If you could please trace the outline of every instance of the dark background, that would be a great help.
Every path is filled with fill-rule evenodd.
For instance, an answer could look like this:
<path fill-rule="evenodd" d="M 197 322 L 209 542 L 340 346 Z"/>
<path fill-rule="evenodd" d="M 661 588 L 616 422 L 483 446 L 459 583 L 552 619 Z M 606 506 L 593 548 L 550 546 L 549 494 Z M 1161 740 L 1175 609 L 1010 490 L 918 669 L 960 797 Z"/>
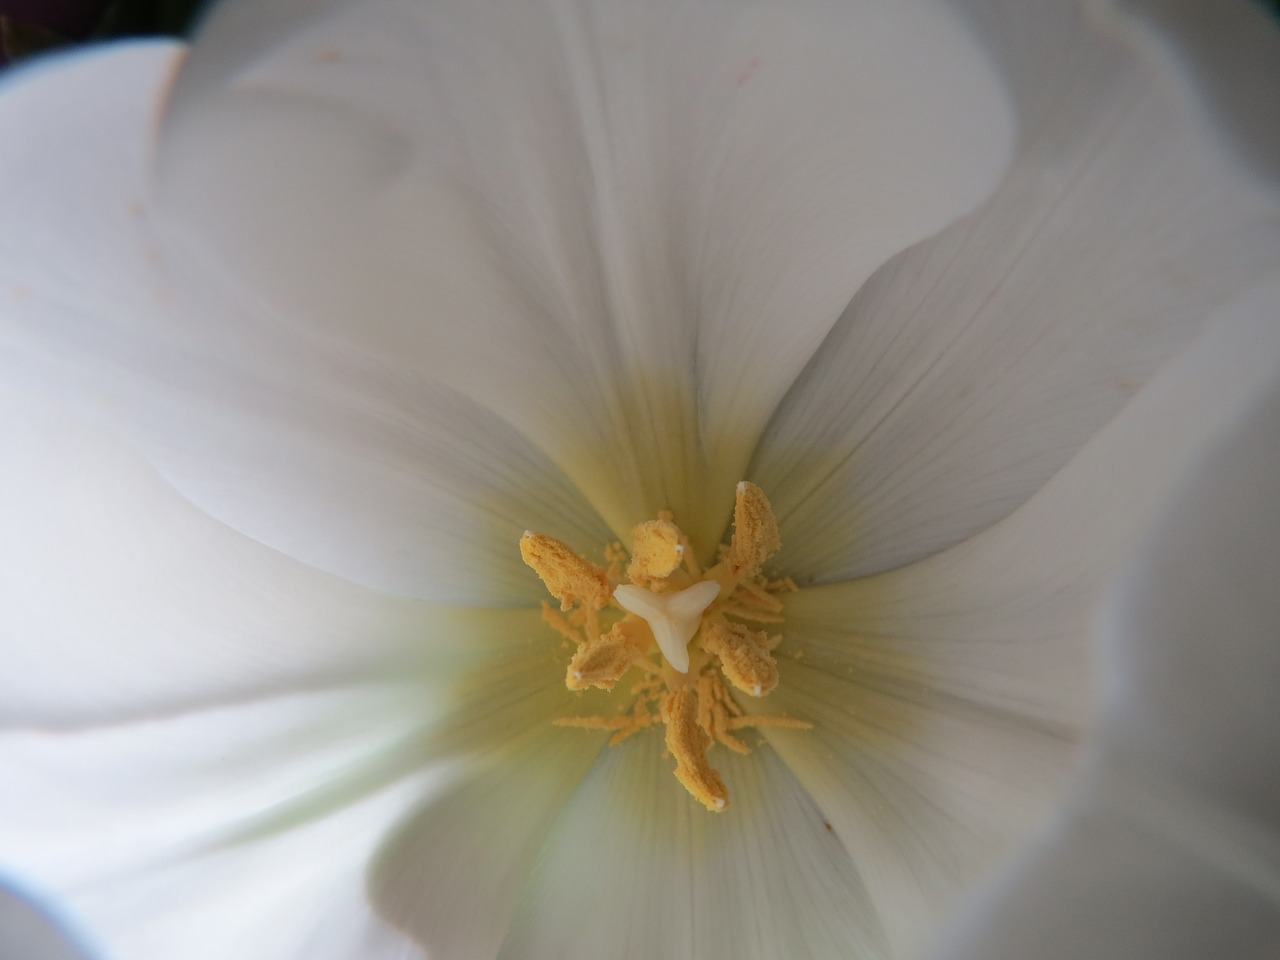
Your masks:
<path fill-rule="evenodd" d="M 187 34 L 206 0 L 0 0 L 0 65 L 49 49 L 96 39 L 163 34 L 182 36 Z"/>
<path fill-rule="evenodd" d="M 164 34 L 185 37 L 198 20 L 201 8 L 210 0 L 0 0 L 0 66 L 44 50 L 97 39 Z M 1276 13 L 1280 17 L 1280 0 L 1254 0 Z"/>

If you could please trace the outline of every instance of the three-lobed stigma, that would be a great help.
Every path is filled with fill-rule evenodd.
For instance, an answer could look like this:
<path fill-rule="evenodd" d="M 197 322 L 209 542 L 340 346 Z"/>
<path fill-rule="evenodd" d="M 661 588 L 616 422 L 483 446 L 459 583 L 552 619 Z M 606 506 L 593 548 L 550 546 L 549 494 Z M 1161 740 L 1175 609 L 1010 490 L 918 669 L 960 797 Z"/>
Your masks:
<path fill-rule="evenodd" d="M 688 645 L 701 626 L 704 613 L 720 592 L 721 586 L 714 580 L 701 580 L 679 591 L 664 594 L 630 584 L 622 584 L 615 588 L 612 599 L 625 610 L 643 619 L 650 629 L 661 652 L 670 666 L 679 673 L 688 673 L 690 665 Z"/>
<path fill-rule="evenodd" d="M 543 602 L 543 618 L 551 627 L 577 645 L 564 680 L 571 691 L 595 687 L 611 691 L 633 667 L 639 678 L 627 688 L 629 699 L 616 716 L 578 716 L 556 719 L 557 725 L 612 730 L 611 746 L 658 722 L 665 724 L 667 749 L 676 760 L 675 776 L 707 809 L 718 812 L 728 808 L 728 794 L 720 775 L 709 763 L 708 750 L 717 743 L 742 754 L 750 749 L 735 733 L 749 727 L 810 728 L 812 724 L 785 716 L 747 716 L 729 688 L 752 697 L 765 697 L 780 681 L 773 652 L 783 638 L 748 626 L 781 623 L 783 606 L 777 595 L 796 587 L 789 579 L 770 581 L 762 575 L 762 566 L 780 546 L 777 521 L 760 487 L 745 481 L 736 486 L 733 539 L 721 547 L 718 563 L 702 571 L 685 537 L 667 512 L 633 527 L 631 550 L 614 543 L 605 549 L 605 566 L 596 565 L 554 538 L 526 531 L 520 542 L 522 559 L 538 574 L 560 607 Z"/>

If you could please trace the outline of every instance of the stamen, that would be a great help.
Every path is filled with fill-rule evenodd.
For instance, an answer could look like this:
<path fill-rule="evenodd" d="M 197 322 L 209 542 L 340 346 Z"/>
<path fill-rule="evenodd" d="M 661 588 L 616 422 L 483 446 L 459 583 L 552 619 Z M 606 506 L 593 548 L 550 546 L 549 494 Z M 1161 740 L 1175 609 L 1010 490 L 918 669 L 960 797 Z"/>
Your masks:
<path fill-rule="evenodd" d="M 737 484 L 734 514 L 734 531 L 729 552 L 730 567 L 735 577 L 746 579 L 757 576 L 763 562 L 781 546 L 777 523 L 770 504 L 760 487 L 746 480 Z"/>
<path fill-rule="evenodd" d="M 614 599 L 626 610 L 644 619 L 650 627 L 662 653 L 672 668 L 681 673 L 688 673 L 690 662 L 688 644 L 700 626 L 703 613 L 719 594 L 719 584 L 713 581 L 701 581 L 677 593 L 659 594 L 634 585 L 619 585 L 614 592 Z"/>
<path fill-rule="evenodd" d="M 781 642 L 781 637 L 769 637 L 764 631 L 753 631 L 740 624 L 732 624 L 720 617 L 715 617 L 704 625 L 701 642 L 704 649 L 718 657 L 724 674 L 737 689 L 756 697 L 766 696 L 778 685 L 778 665 L 770 652 Z"/>
<path fill-rule="evenodd" d="M 588 561 L 563 542 L 547 536 L 526 531 L 520 541 L 521 556 L 526 564 L 535 570 L 553 596 L 560 600 L 562 612 L 571 609 L 574 603 L 580 602 L 597 611 L 608 603 L 612 589 L 606 571 Z"/>
<path fill-rule="evenodd" d="M 586 640 L 579 645 L 566 673 L 566 687 L 571 690 L 578 690 L 593 686 L 610 690 L 635 661 L 647 653 L 652 642 L 652 635 L 646 623 L 639 617 L 629 616 L 615 624 L 607 634 Z"/>
<path fill-rule="evenodd" d="M 660 722 L 666 725 L 666 746 L 676 760 L 675 777 L 700 802 L 716 813 L 728 807 L 727 789 L 707 755 L 714 744 L 745 755 L 753 746 L 737 732 L 760 728 L 809 729 L 812 724 L 794 717 L 746 714 L 729 685 L 753 697 L 764 697 L 778 685 L 778 666 L 772 652 L 782 638 L 747 626 L 783 621 L 784 603 L 776 594 L 797 589 L 790 579 L 768 581 L 761 573 L 763 563 L 781 546 L 771 505 L 758 486 L 744 481 L 736 489 L 733 539 L 719 547 L 716 563 L 704 572 L 670 512 L 634 527 L 630 554 L 619 542 L 605 546 L 603 569 L 581 556 L 560 540 L 526 531 L 520 542 L 522 556 L 560 603 L 559 611 L 544 601 L 542 618 L 556 632 L 576 646 L 564 680 L 571 691 L 592 687 L 613 690 L 632 666 L 640 676 L 629 685 L 630 704 L 617 714 L 565 717 L 553 721 L 560 726 L 607 731 L 614 746 Z M 651 656 L 655 643 L 663 657 Z"/>
<path fill-rule="evenodd" d="M 632 530 L 632 558 L 627 568 L 627 575 L 633 584 L 645 586 L 649 581 L 668 577 L 678 568 L 682 561 L 685 548 L 679 528 L 667 518 L 637 524 Z"/>
<path fill-rule="evenodd" d="M 699 700 L 692 687 L 684 686 L 674 691 L 664 702 L 662 715 L 666 726 L 666 746 L 676 760 L 675 776 L 691 794 L 713 812 L 721 812 L 728 807 L 728 793 L 719 775 L 707 761 L 707 750 L 711 743 L 711 737 L 697 722 Z"/>

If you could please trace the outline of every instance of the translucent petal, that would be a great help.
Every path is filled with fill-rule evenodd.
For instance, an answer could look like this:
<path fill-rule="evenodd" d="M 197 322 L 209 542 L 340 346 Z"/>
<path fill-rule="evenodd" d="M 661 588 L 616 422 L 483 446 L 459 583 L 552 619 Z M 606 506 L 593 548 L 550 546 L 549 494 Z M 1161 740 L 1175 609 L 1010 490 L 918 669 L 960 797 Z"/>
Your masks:
<path fill-rule="evenodd" d="M 420 377 L 402 376 L 284 326 L 226 284 L 185 273 L 153 235 L 148 194 L 154 117 L 181 53 L 168 43 L 114 46 L 10 79 L 0 100 L 0 123 L 28 133 L 7 143 L 0 157 L 0 177 L 24 187 L 10 199 L 0 246 L 0 368 L 7 383 L 23 380 L 85 398 L 96 414 L 111 418 L 184 493 L 235 527 L 297 558 L 361 584 L 440 602 L 536 603 L 542 591 L 514 549 L 521 531 L 534 524 L 593 552 L 609 539 L 609 531 L 547 458 L 486 409 Z"/>
<path fill-rule="evenodd" d="M 887 569 L 936 553 L 1007 515 L 1047 480 L 1240 288 L 1275 272 L 1280 259 L 1279 195 L 1224 150 L 1221 136 L 1189 89 L 1189 69 L 1122 19 L 1088 22 L 1085 4 L 967 4 L 1007 76 L 1017 104 L 1019 139 L 1013 167 L 991 199 L 972 215 L 884 265 L 863 288 L 783 403 L 758 449 L 751 474 L 769 493 L 787 537 L 777 563 L 798 579 L 831 581 Z M 1272 60 L 1280 63 L 1280 35 L 1272 35 Z"/>
<path fill-rule="evenodd" d="M 399 377 L 435 376 L 521 429 L 574 480 L 619 535 L 666 506 L 707 550 L 727 520 L 728 500 L 765 418 L 865 278 L 887 257 L 974 207 L 1002 171 L 1010 138 L 1008 109 L 994 75 L 972 38 L 946 8 L 924 3 L 726 2 L 573 0 L 418 3 L 400 0 L 312 5 L 253 0 L 223 4 L 212 18 L 167 116 L 159 164 L 162 210 L 170 236 L 287 315 L 297 328 L 374 357 Z"/>
<path fill-rule="evenodd" d="M 198 861 L 184 862 L 77 895 L 71 903 L 100 934 L 99 942 L 125 960 L 162 960 L 176 956 L 213 960 L 233 956 L 261 960 L 422 960 L 423 953 L 373 913 L 363 891 L 366 860 L 391 817 L 410 802 L 406 796 L 393 796 L 390 801 L 368 803 L 282 837 L 219 852 Z"/>
<path fill-rule="evenodd" d="M 463 659 L 493 648 L 477 637 L 509 629 L 516 614 L 437 607 L 375 593 L 302 565 L 231 530 L 183 501 L 139 456 L 103 426 L 27 393 L 0 389 L 0 441 L 10 458 L 0 480 L 0 625 L 8 668 L 0 674 L 0 717 L 9 722 L 57 724 L 151 714 L 281 690 L 325 686 L 423 670 L 425 663 Z"/>
<path fill-rule="evenodd" d="M 1229 427 L 1164 501 L 1159 521 L 1123 578 L 1100 632 L 1106 656 L 1105 712 L 1084 777 L 1060 823 L 969 911 L 940 957 L 1001 960 L 1034 954 L 1047 957 L 1122 956 L 1135 958 L 1272 957 L 1280 943 L 1280 819 L 1276 807 L 1280 713 L 1275 696 L 1280 667 L 1275 639 L 1280 610 L 1275 588 L 1280 570 L 1280 376 L 1278 369 L 1264 398 Z"/>
<path fill-rule="evenodd" d="M 379 914 L 421 944 L 432 957 L 495 958 L 516 905 L 516 900 L 555 821 L 602 747 L 602 735 L 551 727 L 553 713 L 529 709 L 524 719 L 526 727 L 499 760 L 436 798 L 399 824 L 385 841 L 370 873 L 369 892 Z"/>
<path fill-rule="evenodd" d="M 1280 701 L 1275 694 L 1280 680 L 1280 590 L 1280 373 L 1277 369 L 1273 391 L 1179 483 L 1178 494 L 1167 503 L 1154 536 L 1138 554 L 1102 632 L 1106 672 L 1103 748 L 1121 753 L 1129 765 L 1157 770 L 1160 776 L 1235 813 L 1262 822 L 1280 839 Z M 1280 857 L 1274 865 L 1280 892 Z"/>
<path fill-rule="evenodd" d="M 1193 70 L 1196 94 L 1203 98 L 1214 125 L 1244 161 L 1274 181 L 1280 179 L 1280 130 L 1268 93 L 1280 80 L 1280 60 L 1277 56 L 1273 13 L 1263 5 L 1236 0 L 1208 6 L 1184 0 L 1115 0 L 1120 7 L 1134 11 L 1163 34 L 1163 43 L 1173 45 Z"/>
<path fill-rule="evenodd" d="M 1037 823 L 1048 803 L 1060 796 L 1068 779 L 1073 743 L 1061 730 L 981 709 L 933 691 L 921 683 L 891 687 L 847 669 L 841 673 L 801 663 L 783 664 L 781 683 L 767 701 L 743 703 L 750 713 L 779 713 L 813 722 L 813 730 L 767 729 L 769 743 L 819 807 L 856 865 L 894 955 L 911 956 L 932 940 L 949 907 L 1006 852 L 1010 844 Z"/>
<path fill-rule="evenodd" d="M 877 577 L 802 591 L 788 600 L 780 684 L 766 703 L 744 703 L 753 712 L 782 712 L 815 722 L 814 731 L 767 730 L 768 739 L 820 804 L 860 864 L 869 861 L 882 865 L 866 875 L 869 890 L 896 946 L 909 947 L 926 929 L 920 917 L 941 917 L 946 906 L 1020 841 L 1065 791 L 1073 757 L 1070 746 L 1091 715 L 1093 663 L 1087 640 L 1098 598 L 1162 501 L 1171 481 L 1280 374 L 1280 329 L 1274 320 L 1280 285 L 1244 294 L 1181 359 L 1160 375 L 1059 474 L 1017 512 L 976 537 L 933 558 Z"/>
<path fill-rule="evenodd" d="M 825 812 L 806 795 L 776 756 L 765 748 L 746 757 L 713 755 L 731 792 L 732 807 L 721 816 L 706 813 L 671 776 L 659 736 L 650 732 L 606 751 L 564 810 L 537 862 L 500 957 L 558 957 L 564 960 L 618 960 L 640 956 L 686 956 L 764 960 L 787 956 L 830 958 L 888 956 L 880 928 L 859 874 L 876 866 L 854 861 L 824 821 Z"/>
<path fill-rule="evenodd" d="M 1269 394 L 1233 426 L 1182 479 L 1120 585 L 1101 631 L 1106 670 L 1106 709 L 1087 772 L 1063 821 L 969 912 L 943 956 L 992 960 L 1024 956 L 1033 944 L 1037 956 L 1203 957 L 1208 956 L 1272 957 L 1280 943 L 1280 820 L 1274 799 L 1280 782 L 1280 737 L 1275 698 L 1280 666 L 1275 640 L 1280 611 L 1275 589 L 1280 567 L 1280 376 L 1278 370 Z"/>
<path fill-rule="evenodd" d="M 605 709 L 597 697 L 575 697 L 563 687 L 564 658 L 552 634 L 532 612 L 488 614 L 492 635 L 473 630 L 471 655 L 432 661 L 430 672 L 324 690 L 298 692 L 148 720 L 67 732 L 31 731 L 0 734 L 0 869 L 56 894 L 85 931 L 126 958 L 175 956 L 184 938 L 200 945 L 182 956 L 227 956 L 239 938 L 264 958 L 376 956 L 400 956 L 405 944 L 384 923 L 419 931 L 387 904 L 417 906 L 422 892 L 411 875 L 381 873 L 374 856 L 383 844 L 398 857 L 420 849 L 404 841 L 406 814 L 427 800 L 437 814 L 472 784 L 498 772 L 516 778 L 500 799 L 509 806 L 517 790 L 528 800 L 540 775 L 552 790 L 572 790 L 572 779 L 561 766 L 550 775 L 536 744 L 552 739 L 583 771 L 599 748 L 598 737 L 552 727 L 551 718 Z M 505 877 L 513 862 L 510 845 L 493 846 L 496 866 Z M 543 804 L 549 818 L 559 807 Z M 489 823 L 512 819 L 508 811 Z"/>
<path fill-rule="evenodd" d="M 388 833 L 370 866 L 367 892 L 378 913 L 436 957 L 464 956 L 478 960 L 495 955 L 515 906 L 515 899 L 552 824 L 603 745 L 600 733 L 553 726 L 554 718 L 612 712 L 617 707 L 601 692 L 573 694 L 564 687 L 565 656 L 545 626 L 507 656 L 493 661 L 459 690 L 450 715 L 427 745 L 433 755 L 457 756 L 467 764 L 450 788 L 435 795 Z"/>
<path fill-rule="evenodd" d="M 884 683 L 925 683 L 941 693 L 1050 724 L 1078 725 L 1087 713 L 1090 668 L 1080 655 L 1099 596 L 1152 517 L 1172 479 L 1204 453 L 1204 445 L 1243 411 L 1274 374 L 1280 351 L 1280 331 L 1273 319 L 1280 307 L 1280 284 L 1272 283 L 1238 296 L 1176 362 L 1158 376 L 1048 484 L 1009 518 L 966 542 L 919 563 L 878 576 L 803 590 L 787 601 L 787 634 L 804 638 L 805 657 L 885 678 Z"/>
<path fill-rule="evenodd" d="M 1152 794 L 1134 804 L 1115 797 L 1113 783 L 1103 782 L 1092 788 L 1054 830 L 956 926 L 938 960 L 1013 960 L 1031 955 L 1053 960 L 1102 955 L 1137 960 L 1196 960 L 1227 955 L 1244 960 L 1270 960 L 1280 943 L 1280 885 L 1263 891 L 1249 874 L 1206 861 L 1177 834 L 1189 830 L 1204 835 L 1207 826 L 1222 828 L 1204 808 L 1185 811 L 1193 818 L 1173 824 L 1174 833 L 1153 822 Z M 1280 846 L 1276 835 L 1241 834 L 1236 823 L 1216 837 L 1231 844 L 1239 858 L 1238 867 L 1263 855 L 1271 858 L 1271 881 L 1276 885 Z"/>
<path fill-rule="evenodd" d="M 391 820 L 447 776 L 447 769 L 432 771 L 402 744 L 422 715 L 411 708 L 409 692 L 389 684 L 376 689 L 305 693 L 155 720 L 67 733 L 31 732 L 0 735 L 0 767 L 6 787 L 0 802 L 0 847 L 4 868 L 43 890 L 56 892 L 61 913 L 73 919 L 88 947 L 125 958 L 245 956 L 251 958 L 405 956 L 401 949 L 356 954 L 333 952 L 334 944 L 363 940 L 392 944 L 389 931 L 379 931 L 360 890 L 364 864 Z M 377 788 L 244 842 L 242 832 L 301 796 L 343 785 L 379 755 L 386 776 Z"/>

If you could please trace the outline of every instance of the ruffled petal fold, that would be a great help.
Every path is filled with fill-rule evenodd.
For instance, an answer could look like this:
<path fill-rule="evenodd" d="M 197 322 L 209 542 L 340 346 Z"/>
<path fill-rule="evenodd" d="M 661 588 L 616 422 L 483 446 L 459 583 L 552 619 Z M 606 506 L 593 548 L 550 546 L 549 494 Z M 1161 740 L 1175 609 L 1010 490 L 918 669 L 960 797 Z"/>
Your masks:
<path fill-rule="evenodd" d="M 0 246 L 0 372 L 7 383 L 26 382 L 111 421 L 187 496 L 234 527 L 298 559 L 365 586 L 444 603 L 536 604 L 542 588 L 520 561 L 516 544 L 524 528 L 547 529 L 583 550 L 597 550 L 612 535 L 548 458 L 485 408 L 440 385 L 404 376 L 286 328 L 226 284 L 186 273 L 154 235 L 149 197 L 154 125 L 183 51 L 173 43 L 118 44 L 8 77 L 0 101 L 0 123 L 30 135 L 7 144 L 0 161 L 0 177 L 24 187 L 8 200 Z"/>
<path fill-rule="evenodd" d="M 402 743 L 423 717 L 413 710 L 410 692 L 389 683 L 380 687 L 292 694 L 161 718 L 69 732 L 32 731 L 0 733 L 0 773 L 6 786 L 0 801 L 0 868 L 49 893 L 93 953 L 131 960 L 159 960 L 166 957 L 326 958 L 407 956 L 403 939 L 378 924 L 361 894 L 363 868 L 382 833 L 410 804 L 448 778 L 448 769 L 421 765 Z M 295 809 L 289 823 L 245 837 L 253 824 L 268 820 L 299 797 L 333 789 L 370 763 L 377 756 L 387 772 L 378 788 L 303 815 Z M 385 943 L 386 949 L 354 954 L 335 949 L 336 944 Z"/>
<path fill-rule="evenodd" d="M 1113 0 L 1123 9 L 1135 12 L 1162 34 L 1163 44 L 1172 46 L 1191 69 L 1196 95 L 1204 100 L 1212 123 L 1242 160 L 1273 181 L 1280 180 L 1280 129 L 1269 93 L 1280 83 L 1280 57 L 1276 56 L 1275 15 L 1264 3 L 1234 2 L 1208 5 L 1182 0 Z"/>
<path fill-rule="evenodd" d="M 966 542 L 925 561 L 877 577 L 803 590 L 787 600 L 779 687 L 766 701 L 749 701 L 751 712 L 779 712 L 814 722 L 814 731 L 765 730 L 768 739 L 822 807 L 859 864 L 872 859 L 883 867 L 866 875 L 869 892 L 896 947 L 914 947 L 973 884 L 1023 840 L 1066 794 L 1077 756 L 1072 747 L 1095 715 L 1098 666 L 1088 640 L 1099 599 L 1167 496 L 1173 480 L 1280 375 L 1280 286 L 1272 284 L 1238 297 L 1182 357 L 1156 378 L 1051 481 L 1011 516 Z M 1186 699 L 1170 694 L 1141 700 L 1188 716 Z M 1150 730 L 1187 730 L 1165 718 L 1151 718 Z M 1252 713 L 1264 727 L 1272 718 L 1257 704 Z M 1104 683 L 1117 673 L 1103 668 Z"/>
<path fill-rule="evenodd" d="M 1102 628 L 1105 709 L 1086 773 L 1061 822 L 975 907 L 942 957 L 996 960 L 1025 956 L 1033 946 L 1037 957 L 1120 956 L 1136 958 L 1271 957 L 1280 945 L 1280 712 L 1275 693 L 1280 680 L 1280 593 L 1280 376 L 1278 370 L 1264 399 L 1234 423 L 1165 499 L 1160 520 L 1121 581 Z"/>
<path fill-rule="evenodd" d="M 97 946 L 124 960 L 162 960 L 175 956 L 214 960 L 234 956 L 254 960 L 420 960 L 426 956 L 401 934 L 374 913 L 363 891 L 367 855 L 395 815 L 412 801 L 404 795 L 360 805 L 280 837 L 220 851 L 197 860 L 172 864 L 80 893 L 70 904 L 97 933 Z"/>
<path fill-rule="evenodd" d="M 1045 482 L 1241 288 L 1275 275 L 1280 258 L 1280 191 L 1229 148 L 1195 92 L 1200 75 L 1137 23 L 1095 5 L 1046 2 L 1010 4 L 963 3 L 1000 63 L 1016 101 L 1020 132 L 1013 166 L 991 199 L 973 214 L 887 263 L 865 285 L 780 407 L 757 451 L 750 476 L 768 491 L 788 538 L 777 562 L 799 580 L 829 582 L 889 569 L 936 553 L 1006 516 Z M 1273 61 L 1280 61 L 1280 33 L 1268 35 Z M 1229 19 L 1224 2 L 1206 16 Z"/>
<path fill-rule="evenodd" d="M 533 785 L 545 781 L 553 791 L 571 791 L 574 777 L 532 747 L 550 740 L 584 772 L 599 748 L 598 737 L 552 727 L 552 718 L 602 708 L 590 697 L 576 698 L 563 687 L 564 663 L 552 636 L 533 611 L 480 611 L 460 651 L 432 659 L 427 670 L 329 688 L 288 692 L 148 719 L 66 731 L 32 730 L 0 733 L 0 869 L 51 893 L 92 942 L 124 958 L 200 957 L 327 958 L 418 956 L 410 941 L 420 930 L 382 898 L 388 891 L 412 909 L 420 905 L 420 848 L 402 824 L 425 802 L 438 826 L 451 822 L 435 815 L 495 771 L 510 776 L 510 789 L 482 794 L 506 806 L 519 791 L 546 818 L 554 818 L 558 803 L 533 803 Z M 508 843 L 492 845 L 495 869 L 520 881 Z M 398 866 L 387 883 L 376 858 L 381 847 L 394 852 Z M 467 844 L 457 854 L 475 860 L 476 850 Z M 500 811 L 485 826 L 513 819 Z"/>
<path fill-rule="evenodd" d="M 556 957 L 566 960 L 621 960 L 633 957 L 695 956 L 709 960 L 770 960 L 781 956 L 881 958 L 889 956 L 878 919 L 864 889 L 862 875 L 877 864 L 852 860 L 817 806 L 767 747 L 746 756 L 716 757 L 732 798 L 732 807 L 722 815 L 709 814 L 673 779 L 660 737 L 650 732 L 604 752 L 562 813 L 539 856 L 499 958 Z"/>
<path fill-rule="evenodd" d="M 1218 851 L 1243 855 L 1235 865 L 1205 860 L 1178 832 L 1206 833 L 1206 808 L 1184 810 L 1192 819 L 1159 825 L 1153 823 L 1152 796 L 1133 804 L 1114 797 L 1115 783 L 1098 783 L 1026 857 L 951 932 L 948 948 L 937 953 L 938 960 L 1013 960 L 1031 955 L 1052 960 L 1067 960 L 1084 956 L 1110 956 L 1144 960 L 1195 960 L 1213 955 L 1268 960 L 1280 945 L 1280 844 L 1275 833 L 1228 830 L 1213 839 Z M 1250 868 L 1265 857 L 1267 890 Z"/>
<path fill-rule="evenodd" d="M 554 726 L 555 718 L 611 712 L 615 705 L 597 690 L 573 694 L 564 687 L 564 654 L 545 626 L 536 626 L 504 656 L 493 658 L 455 688 L 449 712 L 418 748 L 452 765 L 453 781 L 404 817 L 383 839 L 367 870 L 367 895 L 379 915 L 418 943 L 432 957 L 490 958 L 496 956 L 516 906 L 518 896 L 557 817 L 603 747 L 602 733 Z"/>
<path fill-rule="evenodd" d="M 366 682 L 393 675 L 421 673 L 432 660 L 458 660 L 486 615 L 461 608 L 442 608 L 377 593 L 307 567 L 233 531 L 187 503 L 107 427 L 25 391 L 0 390 L 0 440 L 8 459 L 0 480 L 0 620 L 7 667 L 0 676 L 0 717 L 5 723 L 64 725 L 145 716 L 290 690 Z"/>
<path fill-rule="evenodd" d="M 389 833 L 368 873 L 368 895 L 380 915 L 415 940 L 431 957 L 487 959 L 497 956 L 523 887 L 554 824 L 603 745 L 601 735 L 551 727 L 551 711 L 526 710 L 524 731 L 515 731 L 501 758 L 428 802 Z"/>
<path fill-rule="evenodd" d="M 878 676 L 832 671 L 828 664 L 810 666 L 803 661 L 784 665 L 780 685 L 766 701 L 745 703 L 751 713 L 780 714 L 812 722 L 813 730 L 766 729 L 768 742 L 823 813 L 857 867 L 892 956 L 915 956 L 935 936 L 948 908 L 1042 816 L 1047 805 L 1064 791 L 1074 753 L 1072 739 L 1059 729 L 984 710 L 916 685 L 887 687 Z"/>
<path fill-rule="evenodd" d="M 1163 505 L 1162 520 L 1123 580 L 1102 631 L 1105 718 L 1101 735 L 1104 748 L 1124 755 L 1131 766 L 1147 768 L 1226 809 L 1268 825 L 1280 837 L 1280 699 L 1275 695 L 1280 679 L 1280 427 L 1280 372 L 1277 368 L 1270 395 L 1204 456 L 1202 462 L 1179 483 L 1177 495 Z M 1271 302 L 1273 324 L 1280 315 L 1280 290 Z"/>
<path fill-rule="evenodd" d="M 158 164 L 160 210 L 170 238 L 279 311 L 296 329 L 376 360 L 398 378 L 436 378 L 515 426 L 551 456 L 619 535 L 660 508 L 672 508 L 708 551 L 728 519 L 729 497 L 765 419 L 864 279 L 889 256 L 971 209 L 998 179 L 1012 131 L 1004 93 L 971 34 L 946 7 L 907 0 L 897 3 L 578 2 L 326 3 L 312 6 L 256 0 L 221 4 L 197 43 L 165 121 Z"/>

